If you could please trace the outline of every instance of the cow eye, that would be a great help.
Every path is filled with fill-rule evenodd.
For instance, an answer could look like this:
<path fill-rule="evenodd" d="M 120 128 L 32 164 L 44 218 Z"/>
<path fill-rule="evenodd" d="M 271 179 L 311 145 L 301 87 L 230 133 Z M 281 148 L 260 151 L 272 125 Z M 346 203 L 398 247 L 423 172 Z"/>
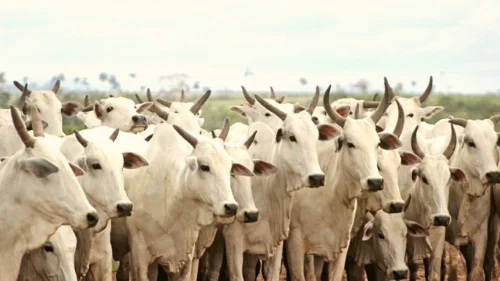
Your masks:
<path fill-rule="evenodd" d="M 422 180 L 424 184 L 428 185 L 428 182 L 426 177 L 424 177 L 426 176 L 422 177 Z"/>
<path fill-rule="evenodd" d="M 470 141 L 467 143 L 469 147 L 477 148 L 476 147 L 476 146 L 474 142 L 472 141 Z"/>
<path fill-rule="evenodd" d="M 111 112 L 114 108 L 113 107 L 109 107 L 105 110 L 107 110 L 107 112 Z"/>
<path fill-rule="evenodd" d="M 355 148 L 354 144 L 350 143 L 352 142 L 347 142 L 347 146 L 350 148 Z"/>
<path fill-rule="evenodd" d="M 267 117 L 271 116 L 271 114 L 266 112 L 265 115 Z"/>
<path fill-rule="evenodd" d="M 290 136 L 289 138 L 291 142 L 297 142 L 296 138 L 294 137 L 296 136 Z"/>
<path fill-rule="evenodd" d="M 381 231 L 380 233 L 379 231 L 378 236 L 380 239 L 385 239 L 385 237 L 383 233 Z"/>
<path fill-rule="evenodd" d="M 47 252 L 53 252 L 54 250 L 52 246 L 44 246 L 44 250 Z"/>
<path fill-rule="evenodd" d="M 202 165 L 201 164 L 200 169 L 205 172 L 209 172 L 210 171 L 210 167 L 207 165 Z"/>
<path fill-rule="evenodd" d="M 94 170 L 98 170 L 102 169 L 99 163 L 95 163 L 91 165 Z"/>
<path fill-rule="evenodd" d="M 415 114 L 411 113 L 406 116 L 411 118 L 415 116 L 413 115 Z"/>

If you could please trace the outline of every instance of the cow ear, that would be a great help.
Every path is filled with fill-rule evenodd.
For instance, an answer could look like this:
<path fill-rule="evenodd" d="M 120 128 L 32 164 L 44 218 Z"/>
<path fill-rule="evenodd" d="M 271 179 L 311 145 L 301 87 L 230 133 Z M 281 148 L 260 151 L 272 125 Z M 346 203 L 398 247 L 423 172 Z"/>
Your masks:
<path fill-rule="evenodd" d="M 465 174 L 461 169 L 457 168 L 450 168 L 449 171 L 450 169 L 451 178 L 455 181 L 467 181 L 467 178 Z"/>
<path fill-rule="evenodd" d="M 189 156 L 185 159 L 186 163 L 190 169 L 190 170 L 195 171 L 198 169 L 198 164 L 196 156 Z"/>
<path fill-rule="evenodd" d="M 401 164 L 410 166 L 413 165 L 420 163 L 421 163 L 422 159 L 413 153 L 411 152 L 399 150 L 398 152 L 401 158 Z"/>
<path fill-rule="evenodd" d="M 298 113 L 304 110 L 305 110 L 305 108 L 299 104 L 297 103 L 295 104 L 294 105 L 294 113 Z"/>
<path fill-rule="evenodd" d="M 254 176 L 254 173 L 249 169 L 245 166 L 239 163 L 237 163 L 233 161 L 231 171 L 231 175 L 236 176 Z"/>
<path fill-rule="evenodd" d="M 230 111 L 232 111 L 239 115 L 240 116 L 244 118 L 248 117 L 247 116 L 245 112 L 244 112 L 242 108 L 244 108 L 244 106 L 231 106 L 230 109 Z"/>
<path fill-rule="evenodd" d="M 279 143 L 281 140 L 283 135 L 283 131 L 280 127 L 280 130 L 279 128 L 276 134 L 276 143 Z"/>
<path fill-rule="evenodd" d="M 145 138 L 146 141 L 149 142 L 153 136 L 155 134 L 152 134 L 146 137 Z"/>
<path fill-rule="evenodd" d="M 372 220 L 368 222 L 364 225 L 364 227 L 362 241 L 366 241 L 372 238 L 373 232 L 373 220 Z"/>
<path fill-rule="evenodd" d="M 131 152 L 123 152 L 124 168 L 129 169 L 134 169 L 146 166 L 150 165 L 149 164 L 147 160 L 141 156 L 135 153 Z"/>
<path fill-rule="evenodd" d="M 31 158 L 19 160 L 18 164 L 21 169 L 32 174 L 38 178 L 44 178 L 51 174 L 56 173 L 59 171 L 58 167 L 46 158 L 38 157 L 33 157 Z"/>
<path fill-rule="evenodd" d="M 94 111 L 96 115 L 97 118 L 102 119 L 103 115 L 103 108 L 101 104 L 97 101 L 94 104 Z"/>
<path fill-rule="evenodd" d="M 424 237 L 429 236 L 429 231 L 419 224 L 413 221 L 407 220 L 405 220 L 405 223 L 407 227 L 408 233 L 407 231 L 408 235 L 409 235 L 413 237 Z"/>
<path fill-rule="evenodd" d="M 277 172 L 279 170 L 272 164 L 261 160 L 255 159 L 253 160 L 254 164 L 254 169 L 253 173 L 258 176 L 269 175 Z"/>
<path fill-rule="evenodd" d="M 344 105 L 342 106 L 336 107 L 335 110 L 338 114 L 345 118 L 347 118 L 350 112 L 351 108 L 349 105 Z"/>
<path fill-rule="evenodd" d="M 378 133 L 380 141 L 379 146 L 381 148 L 385 150 L 391 150 L 396 149 L 402 146 L 402 144 L 398 137 L 390 133 L 384 132 L 380 132 L 382 133 Z"/>
<path fill-rule="evenodd" d="M 79 167 L 85 171 L 88 171 L 89 169 L 88 164 L 87 166 L 87 161 L 85 160 L 87 160 L 86 156 L 81 156 L 79 157 L 78 157 L 76 162 Z"/>
<path fill-rule="evenodd" d="M 341 133 L 342 132 L 335 127 L 331 125 L 327 124 L 320 124 L 322 125 L 317 125 L 317 126 L 319 133 L 319 140 L 322 141 L 330 140 L 335 137 Z"/>
<path fill-rule="evenodd" d="M 427 106 L 429 107 L 422 108 L 423 113 L 423 117 L 424 119 L 428 119 L 435 115 L 436 114 L 440 112 L 445 108 L 441 106 Z"/>
<path fill-rule="evenodd" d="M 62 104 L 61 111 L 62 114 L 68 117 L 74 116 L 75 115 L 83 109 L 83 107 L 80 103 L 73 101 L 69 101 Z"/>
<path fill-rule="evenodd" d="M 84 170 L 78 166 L 70 162 L 68 162 L 69 165 L 73 172 L 75 176 L 80 176 L 84 175 Z"/>
<path fill-rule="evenodd" d="M 142 113 L 148 109 L 153 105 L 153 102 L 146 102 L 136 105 L 136 112 L 138 113 Z"/>
<path fill-rule="evenodd" d="M 419 169 L 415 168 L 411 170 L 411 178 L 414 183 L 416 181 L 419 174 L 418 170 Z"/>

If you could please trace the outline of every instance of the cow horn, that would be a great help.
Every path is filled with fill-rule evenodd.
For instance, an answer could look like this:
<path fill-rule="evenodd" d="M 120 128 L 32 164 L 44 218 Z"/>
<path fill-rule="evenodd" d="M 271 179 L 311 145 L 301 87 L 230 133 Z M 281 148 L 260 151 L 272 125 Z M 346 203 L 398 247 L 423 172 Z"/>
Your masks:
<path fill-rule="evenodd" d="M 154 113 L 164 120 L 167 121 L 168 121 L 169 113 L 166 111 L 160 108 L 155 104 L 153 102 L 153 105 L 148 109 L 149 111 Z"/>
<path fill-rule="evenodd" d="M 193 148 L 196 148 L 198 141 L 196 138 L 189 133 L 184 130 L 180 127 L 176 125 L 173 125 L 174 128 L 180 136 L 184 138 Z"/>
<path fill-rule="evenodd" d="M 489 118 L 494 124 L 498 123 L 500 120 L 500 114 L 496 114 L 498 115 L 495 115 Z"/>
<path fill-rule="evenodd" d="M 144 102 L 140 97 L 138 94 L 135 94 L 136 99 L 140 105 L 141 104 Z"/>
<path fill-rule="evenodd" d="M 74 132 L 75 136 L 78 141 L 83 147 L 87 147 L 88 143 L 88 141 L 84 138 L 83 137 L 77 130 L 74 130 Z"/>
<path fill-rule="evenodd" d="M 354 119 L 359 119 L 360 117 L 360 105 L 361 104 L 357 103 L 355 109 L 354 115 Z"/>
<path fill-rule="evenodd" d="M 393 134 L 397 137 L 399 138 L 400 137 L 403 130 L 405 119 L 404 111 L 403 110 L 402 106 L 398 100 L 399 99 L 395 99 L 396 105 L 397 103 L 398 113 L 398 120 L 394 129 Z"/>
<path fill-rule="evenodd" d="M 425 155 L 423 151 L 421 149 L 418 144 L 417 138 L 417 134 L 419 126 L 418 127 L 417 125 L 412 134 L 411 141 L 411 146 L 414 153 L 422 159 L 424 159 Z"/>
<path fill-rule="evenodd" d="M 43 124 L 40 114 L 37 108 L 35 107 L 31 107 L 31 120 L 33 131 L 34 136 L 37 137 L 44 137 L 44 133 Z"/>
<path fill-rule="evenodd" d="M 197 114 L 198 112 L 204 104 L 207 101 L 210 96 L 211 92 L 211 90 L 207 90 L 203 96 L 198 99 L 195 103 L 190 109 L 190 110 L 193 114 Z"/>
<path fill-rule="evenodd" d="M 258 102 L 267 109 L 273 113 L 277 116 L 282 120 L 284 121 L 287 115 L 287 114 L 270 104 L 258 95 L 256 93 L 255 97 Z"/>
<path fill-rule="evenodd" d="M 379 92 L 375 93 L 372 99 L 372 101 L 376 101 L 378 99 L 379 93 L 377 93 Z"/>
<path fill-rule="evenodd" d="M 423 94 L 419 97 L 420 104 L 421 103 L 423 103 L 429 96 L 432 90 L 433 84 L 433 78 L 434 77 L 430 76 L 429 82 L 427 87 Z"/>
<path fill-rule="evenodd" d="M 16 87 L 17 88 L 22 92 L 24 91 L 24 89 L 23 85 L 18 82 L 19 81 L 14 81 L 13 83 Z M 28 97 L 30 95 L 32 91 L 28 89 L 27 92 Z"/>
<path fill-rule="evenodd" d="M 376 101 L 363 101 L 363 108 L 367 109 L 372 108 L 377 108 L 379 106 L 380 102 Z"/>
<path fill-rule="evenodd" d="M 467 123 L 468 120 L 459 118 L 453 118 L 455 119 L 450 119 L 448 122 L 452 124 L 460 126 L 464 128 L 466 127 Z"/>
<path fill-rule="evenodd" d="M 452 123 L 451 125 L 450 123 L 451 129 L 451 136 L 450 141 L 446 149 L 443 153 L 444 156 L 449 160 L 453 154 L 455 150 L 456 144 L 456 133 Z"/>
<path fill-rule="evenodd" d="M 28 95 L 28 87 L 27 83 L 26 83 L 22 91 L 21 97 L 16 105 L 16 106 L 19 110 L 23 111 L 25 104 L 26 98 Z"/>
<path fill-rule="evenodd" d="M 184 89 L 182 89 L 181 92 L 180 102 L 185 102 L 185 96 Z"/>
<path fill-rule="evenodd" d="M 157 98 L 156 101 L 162 105 L 166 107 L 170 107 L 172 103 L 173 102 L 170 102 L 161 98 Z"/>
<path fill-rule="evenodd" d="M 254 131 L 252 135 L 244 142 L 245 147 L 248 149 L 250 147 L 254 140 L 257 133 L 257 131 Z"/>
<path fill-rule="evenodd" d="M 60 86 L 60 80 L 57 80 L 54 84 L 52 88 L 52 93 L 53 91 L 56 95 L 58 93 Z"/>
<path fill-rule="evenodd" d="M 225 141 L 228 135 L 230 126 L 229 120 L 227 117 L 224 119 L 223 126 L 219 135 L 218 138 L 223 139 L 221 140 Z"/>
<path fill-rule="evenodd" d="M 247 101 L 248 102 L 252 105 L 256 104 L 255 103 L 255 99 L 251 96 L 250 96 L 244 86 L 241 86 L 242 90 L 244 96 Z"/>
<path fill-rule="evenodd" d="M 276 99 L 277 97 L 272 86 L 270 87 L 271 95 L 271 99 L 277 100 Z"/>
<path fill-rule="evenodd" d="M 116 140 L 120 130 L 118 128 L 114 130 L 110 137 L 110 139 L 114 142 Z"/>
<path fill-rule="evenodd" d="M 89 98 L 87 94 L 84 99 L 84 106 L 86 107 L 90 105 Z"/>
<path fill-rule="evenodd" d="M 307 112 L 311 115 L 313 114 L 314 110 L 316 107 L 318 103 L 320 94 L 320 90 L 318 86 L 316 86 L 316 91 L 310 104 L 307 110 Z"/>
<path fill-rule="evenodd" d="M 341 127 L 343 128 L 345 124 L 346 120 L 347 119 L 341 116 L 334 110 L 332 110 L 330 100 L 330 93 L 331 85 L 329 85 L 325 92 L 323 99 L 323 105 L 327 113 L 332 120 Z"/>
<path fill-rule="evenodd" d="M 386 77 L 384 77 L 384 87 L 385 87 L 384 91 L 384 95 L 381 102 L 375 111 L 372 113 L 371 118 L 375 124 L 379 121 L 389 106 L 394 95 Z"/>
<path fill-rule="evenodd" d="M 29 134 L 27 129 L 18 112 L 14 107 L 15 106 L 10 106 L 11 116 L 12 117 L 14 126 L 21 140 L 24 144 L 26 147 L 33 148 L 36 140 L 34 137 Z"/>
<path fill-rule="evenodd" d="M 151 92 L 149 88 L 147 88 L 147 98 L 149 102 L 154 102 L 154 100 L 153 100 Z"/>
<path fill-rule="evenodd" d="M 212 137 L 213 139 L 217 138 L 216 134 L 215 134 L 214 130 L 211 130 Z"/>

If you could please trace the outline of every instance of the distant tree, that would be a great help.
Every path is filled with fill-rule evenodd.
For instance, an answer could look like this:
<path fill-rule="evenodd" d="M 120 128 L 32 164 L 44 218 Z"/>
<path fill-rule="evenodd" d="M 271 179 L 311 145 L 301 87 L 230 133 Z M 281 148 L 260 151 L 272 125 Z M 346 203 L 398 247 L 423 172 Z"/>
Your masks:
<path fill-rule="evenodd" d="M 115 75 L 109 75 L 108 78 L 108 83 L 112 86 L 110 87 L 114 90 L 116 90 L 120 89 L 120 85 L 121 86 L 117 79 Z"/>
<path fill-rule="evenodd" d="M 4 107 L 3 108 L 7 107 L 7 105 L 9 105 L 10 98 L 11 98 L 10 94 L 9 94 L 5 92 L 1 92 L 0 95 L 0 107 Z"/>
<path fill-rule="evenodd" d="M 200 82 L 199 81 L 195 81 L 193 84 L 193 89 L 198 90 L 200 87 Z"/>
<path fill-rule="evenodd" d="M 254 75 L 254 73 L 247 67 L 244 73 L 244 77 L 249 77 Z"/>
<path fill-rule="evenodd" d="M 129 77 L 132 78 L 136 78 L 136 74 L 134 73 L 129 73 Z"/>
<path fill-rule="evenodd" d="M 73 81 L 76 85 L 77 84 L 80 82 L 80 77 L 74 77 Z"/>
<path fill-rule="evenodd" d="M 104 72 L 101 72 L 98 77 L 100 78 L 98 79 L 102 82 L 106 82 L 108 79 L 108 74 Z"/>
<path fill-rule="evenodd" d="M 399 82 L 395 85 L 394 90 L 399 93 L 403 92 L 404 85 L 402 84 L 404 83 Z"/>
<path fill-rule="evenodd" d="M 366 94 L 368 90 L 369 82 L 365 79 L 360 79 L 354 84 L 354 88 L 358 89 L 362 94 Z"/>
<path fill-rule="evenodd" d="M 412 80 L 411 83 L 412 88 L 414 88 L 416 86 L 417 82 L 414 80 Z"/>
<path fill-rule="evenodd" d="M 299 79 L 299 82 L 303 87 L 306 86 L 308 82 L 306 78 L 302 77 Z"/>
<path fill-rule="evenodd" d="M 140 86 L 140 91 L 143 92 L 146 90 L 146 86 L 142 85 L 144 86 Z"/>
<path fill-rule="evenodd" d="M 0 72 L 0 85 L 2 85 L 6 83 L 5 74 L 5 72 Z"/>
<path fill-rule="evenodd" d="M 88 87 L 89 85 L 88 81 L 86 77 L 83 77 L 81 80 L 81 84 Z"/>
<path fill-rule="evenodd" d="M 28 81 L 28 77 L 24 76 L 26 77 L 23 77 L 22 81 L 23 79 L 23 83 L 27 83 Z"/>

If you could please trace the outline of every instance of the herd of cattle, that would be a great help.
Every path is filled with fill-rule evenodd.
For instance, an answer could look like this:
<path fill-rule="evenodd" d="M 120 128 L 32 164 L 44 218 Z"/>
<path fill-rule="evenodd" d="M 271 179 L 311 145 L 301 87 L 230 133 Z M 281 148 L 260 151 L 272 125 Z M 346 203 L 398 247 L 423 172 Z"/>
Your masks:
<path fill-rule="evenodd" d="M 444 242 L 460 247 L 467 264 L 468 280 L 500 280 L 493 274 L 500 227 L 500 196 L 499 139 L 494 127 L 500 119 L 500 114 L 479 121 L 451 117 L 430 125 L 424 121 L 444 109 L 440 106 L 422 106 L 432 91 L 432 76 L 423 95 L 410 98 L 396 97 L 385 77 L 383 100 L 331 99 L 329 86 L 323 96 L 323 106 L 318 106 L 320 91 L 318 86 L 307 107 L 278 98 L 271 87 L 271 99 L 250 94 L 242 87 L 245 102 L 229 109 L 248 120 L 248 124 L 223 122 L 221 130 L 207 131 L 203 129 L 202 107 L 211 95 L 210 90 L 193 102 L 186 102 L 183 93 L 180 102 L 154 99 L 148 89 L 147 102 L 137 96 L 138 103 L 123 97 L 111 97 L 92 102 L 86 98 L 83 105 L 73 101 L 63 103 L 58 99 L 59 81 L 49 90 L 37 91 L 13 82 L 22 93 L 16 105 L 0 110 L 0 280 L 112 280 L 112 261 L 121 261 L 116 280 L 211 280 L 255 280 L 261 266 L 265 280 L 278 281 L 283 262 L 290 280 L 341 280 L 345 269 L 349 280 L 363 280 L 365 271 L 369 280 L 416 279 L 417 265 L 424 264 L 428 280 L 441 280 Z M 62 129 L 62 115 L 78 117 L 88 128 L 66 136 Z"/>

